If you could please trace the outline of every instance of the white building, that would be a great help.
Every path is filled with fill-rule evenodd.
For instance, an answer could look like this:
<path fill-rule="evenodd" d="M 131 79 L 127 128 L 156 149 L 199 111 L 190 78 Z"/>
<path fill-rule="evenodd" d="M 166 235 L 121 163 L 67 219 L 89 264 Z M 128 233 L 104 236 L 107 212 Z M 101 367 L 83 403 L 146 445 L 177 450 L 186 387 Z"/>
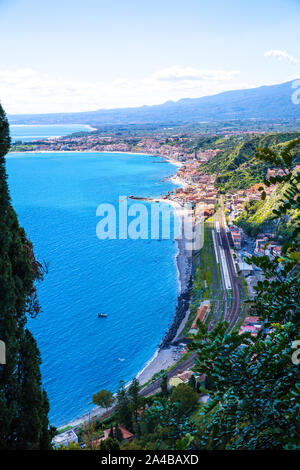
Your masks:
<path fill-rule="evenodd" d="M 54 447 L 65 446 L 73 442 L 74 443 L 78 443 L 78 437 L 74 431 L 72 430 L 74 429 L 70 429 L 68 430 L 63 432 L 59 434 L 52 439 L 52 443 Z"/>

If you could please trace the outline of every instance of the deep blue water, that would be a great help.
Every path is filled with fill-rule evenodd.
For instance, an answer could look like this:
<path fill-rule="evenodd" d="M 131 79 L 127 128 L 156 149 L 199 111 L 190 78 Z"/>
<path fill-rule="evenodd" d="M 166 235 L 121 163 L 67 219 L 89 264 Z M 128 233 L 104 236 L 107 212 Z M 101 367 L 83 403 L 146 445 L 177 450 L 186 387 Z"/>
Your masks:
<path fill-rule="evenodd" d="M 36 257 L 47 262 L 49 266 L 49 272 L 38 288 L 42 310 L 37 319 L 29 320 L 29 326 L 37 340 L 43 360 L 42 369 L 43 382 L 50 400 L 50 419 L 53 424 L 60 425 L 78 416 L 92 408 L 91 395 L 103 387 L 116 392 L 120 378 L 127 382 L 133 378 L 154 353 L 174 315 L 178 286 L 175 259 L 177 248 L 173 240 L 99 240 L 96 236 L 96 226 L 100 218 L 96 216 L 96 207 L 102 203 L 112 203 L 117 207 L 120 196 L 133 194 L 141 196 L 159 195 L 175 187 L 170 183 L 161 179 L 175 173 L 175 167 L 158 158 L 138 155 L 87 153 L 40 153 L 36 154 L 16 153 L 7 156 L 7 169 L 12 200 L 20 221 L 34 245 Z M 97 312 L 107 313 L 108 317 L 104 319 L 97 318 Z"/>
<path fill-rule="evenodd" d="M 92 130 L 91 126 L 78 124 L 44 125 L 15 125 L 11 124 L 10 127 L 10 134 L 13 142 L 19 140 L 25 142 L 38 139 L 45 138 L 64 136 L 71 134 L 75 132 L 84 131 L 86 132 Z"/>

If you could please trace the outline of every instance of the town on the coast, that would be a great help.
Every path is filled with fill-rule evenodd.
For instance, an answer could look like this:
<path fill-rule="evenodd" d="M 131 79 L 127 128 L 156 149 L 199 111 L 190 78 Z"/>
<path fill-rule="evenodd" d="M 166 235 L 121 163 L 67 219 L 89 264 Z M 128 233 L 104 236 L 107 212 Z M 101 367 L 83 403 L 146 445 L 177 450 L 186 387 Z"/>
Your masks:
<path fill-rule="evenodd" d="M 300 445 L 300 0 L 209 0 L 174 1 L 100 0 L 34 0 L 0 1 L 1 29 L 0 100 L 0 451 L 39 451 L 26 454 L 31 461 L 49 456 L 93 460 L 102 465 L 117 465 L 133 468 L 143 465 L 202 465 L 204 451 L 231 458 L 235 451 L 247 451 L 247 458 L 258 460 L 256 451 L 282 451 L 285 458 Z"/>

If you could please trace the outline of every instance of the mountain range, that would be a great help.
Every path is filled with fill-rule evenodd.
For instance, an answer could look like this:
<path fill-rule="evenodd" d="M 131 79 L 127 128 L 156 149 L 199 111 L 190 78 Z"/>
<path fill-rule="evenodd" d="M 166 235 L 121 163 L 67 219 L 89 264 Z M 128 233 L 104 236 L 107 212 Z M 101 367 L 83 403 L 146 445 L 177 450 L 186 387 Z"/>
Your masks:
<path fill-rule="evenodd" d="M 292 98 L 293 94 L 297 93 L 299 98 L 295 101 L 299 101 L 300 93 L 293 87 L 294 81 L 289 81 L 281 84 L 241 90 L 235 90 L 198 98 L 186 98 L 175 102 L 171 100 L 159 105 L 112 109 L 102 109 L 95 111 L 71 113 L 36 114 L 8 115 L 9 123 L 14 124 L 57 124 L 76 123 L 98 125 L 139 124 L 152 123 L 162 124 L 167 123 L 179 124 L 188 122 L 233 120 L 240 119 L 300 119 L 300 104 L 293 103 Z"/>

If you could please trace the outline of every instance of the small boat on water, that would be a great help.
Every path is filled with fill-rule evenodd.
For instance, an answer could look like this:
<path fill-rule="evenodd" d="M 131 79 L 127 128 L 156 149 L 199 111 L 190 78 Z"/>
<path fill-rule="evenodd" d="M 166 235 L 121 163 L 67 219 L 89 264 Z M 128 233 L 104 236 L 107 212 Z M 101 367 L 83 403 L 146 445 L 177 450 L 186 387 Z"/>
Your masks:
<path fill-rule="evenodd" d="M 102 313 L 98 313 L 98 318 L 106 318 L 107 316 L 107 314 Z"/>

